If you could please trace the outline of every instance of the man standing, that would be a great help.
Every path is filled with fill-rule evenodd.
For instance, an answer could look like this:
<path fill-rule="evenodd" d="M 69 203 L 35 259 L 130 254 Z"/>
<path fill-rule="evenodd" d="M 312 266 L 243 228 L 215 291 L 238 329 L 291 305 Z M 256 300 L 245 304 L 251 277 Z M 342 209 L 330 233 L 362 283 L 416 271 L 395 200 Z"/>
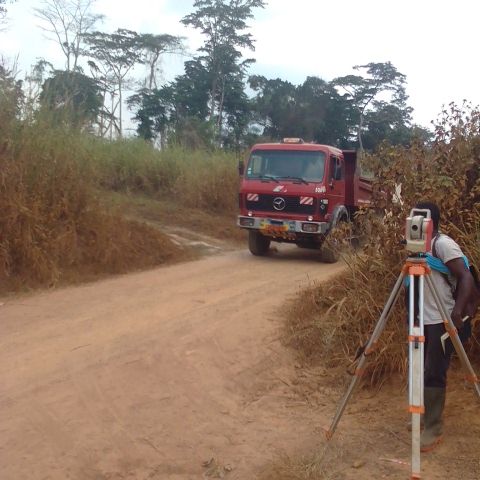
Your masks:
<path fill-rule="evenodd" d="M 442 417 L 445 401 L 447 373 L 453 348 L 451 341 L 447 341 L 444 352 L 441 341 L 441 337 L 445 332 L 444 322 L 429 289 L 425 289 L 424 298 L 425 352 L 424 391 L 425 412 L 424 417 L 424 430 L 421 437 L 421 452 L 427 452 L 433 449 L 442 439 L 443 422 Z M 467 266 L 463 252 L 457 243 L 446 235 L 439 233 L 440 211 L 436 204 L 429 202 L 420 202 L 415 208 L 430 210 L 433 224 L 433 235 L 431 256 L 441 260 L 448 269 L 448 275 L 440 272 L 431 264 L 431 278 L 453 321 L 462 339 L 469 338 L 470 323 L 464 324 L 462 320 L 467 316 L 471 317 L 475 314 L 476 306 L 474 301 L 476 288 L 473 278 Z"/>

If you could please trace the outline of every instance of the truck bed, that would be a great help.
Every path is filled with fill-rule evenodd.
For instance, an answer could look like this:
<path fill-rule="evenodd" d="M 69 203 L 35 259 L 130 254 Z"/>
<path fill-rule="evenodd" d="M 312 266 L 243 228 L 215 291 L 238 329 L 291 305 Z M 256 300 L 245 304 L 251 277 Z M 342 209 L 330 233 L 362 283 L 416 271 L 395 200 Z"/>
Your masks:
<path fill-rule="evenodd" d="M 357 155 L 356 151 L 347 150 L 343 151 L 345 164 L 345 205 L 352 208 L 370 204 L 372 193 L 372 180 L 365 177 L 361 177 L 358 173 L 359 170 L 357 164 Z"/>

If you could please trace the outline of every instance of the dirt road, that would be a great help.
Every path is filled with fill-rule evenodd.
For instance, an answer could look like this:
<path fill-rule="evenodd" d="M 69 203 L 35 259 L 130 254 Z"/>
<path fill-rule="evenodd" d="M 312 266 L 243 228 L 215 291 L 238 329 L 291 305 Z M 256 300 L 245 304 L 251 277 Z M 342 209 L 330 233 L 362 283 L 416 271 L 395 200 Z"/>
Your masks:
<path fill-rule="evenodd" d="M 376 395 L 366 391 L 354 397 L 333 441 L 326 447 L 322 427 L 329 423 L 347 378 L 343 365 L 333 372 L 322 367 L 296 369 L 293 355 L 279 344 L 278 335 L 283 303 L 302 286 L 338 273 L 342 266 L 318 264 L 315 253 L 286 246 L 269 258 L 255 258 L 245 251 L 229 251 L 188 263 L 119 277 L 83 286 L 26 296 L 0 299 L 0 479 L 5 480 L 117 480 L 124 479 L 183 480 L 207 478 L 250 480 L 260 475 L 263 480 L 314 478 L 345 480 L 379 478 L 398 480 L 409 477 L 410 438 L 406 430 L 405 395 L 397 381 Z M 480 435 L 480 419 L 471 389 L 465 387 L 458 367 L 451 372 L 446 415 L 446 442 L 433 454 L 423 459 L 424 478 L 431 480 L 460 479 L 479 480 L 480 462 L 477 455 Z M 209 252 L 217 252 L 224 247 L 217 246 Z"/>
<path fill-rule="evenodd" d="M 83 286 L 21 297 L 0 300 L 0 459 L 2 480 L 119 479 L 190 479 L 227 474 L 232 479 L 254 479 L 257 468 L 291 445 L 300 445 L 312 436 L 311 415 L 307 408 L 297 408 L 289 380 L 294 366 L 290 354 L 280 346 L 277 337 L 278 319 L 283 302 L 303 285 L 314 280 L 323 280 L 342 269 L 340 265 L 325 265 L 315 261 L 315 253 L 287 247 L 270 258 L 254 258 L 245 251 L 230 252 L 193 262 L 115 278 Z"/>

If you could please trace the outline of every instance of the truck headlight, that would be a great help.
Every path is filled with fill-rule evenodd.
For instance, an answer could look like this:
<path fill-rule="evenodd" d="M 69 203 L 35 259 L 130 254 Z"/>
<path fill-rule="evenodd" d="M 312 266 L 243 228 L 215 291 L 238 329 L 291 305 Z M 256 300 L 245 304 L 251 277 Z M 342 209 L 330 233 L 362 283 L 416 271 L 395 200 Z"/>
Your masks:
<path fill-rule="evenodd" d="M 302 223 L 302 230 L 305 232 L 311 233 L 315 233 L 318 232 L 319 225 L 314 223 Z"/>
<path fill-rule="evenodd" d="M 254 226 L 255 222 L 255 220 L 256 219 L 252 218 L 241 217 L 239 220 L 240 226 L 249 227 L 250 227 Z"/>

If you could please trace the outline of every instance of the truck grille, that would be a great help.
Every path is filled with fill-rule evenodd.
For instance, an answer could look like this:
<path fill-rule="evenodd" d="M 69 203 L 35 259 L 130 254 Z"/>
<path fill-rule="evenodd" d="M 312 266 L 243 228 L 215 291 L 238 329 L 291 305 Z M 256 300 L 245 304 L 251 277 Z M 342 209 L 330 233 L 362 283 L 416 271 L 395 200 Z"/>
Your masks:
<path fill-rule="evenodd" d="M 314 198 L 313 205 L 308 205 L 300 204 L 300 197 L 298 196 L 272 195 L 262 194 L 259 197 L 259 201 L 246 201 L 246 209 L 253 211 L 263 211 L 281 213 L 297 213 L 313 215 L 315 213 L 317 205 L 317 199 Z M 285 207 L 281 210 L 274 208 L 274 200 L 279 198 L 285 200 Z"/>

